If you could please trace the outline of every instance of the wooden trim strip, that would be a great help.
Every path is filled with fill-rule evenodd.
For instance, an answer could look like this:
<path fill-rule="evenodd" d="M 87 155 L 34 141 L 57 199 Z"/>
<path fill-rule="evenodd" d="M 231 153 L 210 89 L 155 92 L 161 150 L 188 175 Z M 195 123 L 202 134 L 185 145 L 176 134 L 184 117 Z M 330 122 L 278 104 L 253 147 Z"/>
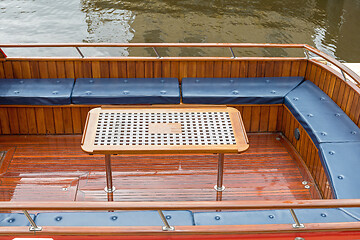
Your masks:
<path fill-rule="evenodd" d="M 6 60 L 9 61 L 83 61 L 81 62 L 87 61 L 91 62 L 92 61 L 107 61 L 111 62 L 116 61 L 142 61 L 147 62 L 152 61 L 156 62 L 177 61 L 202 61 L 206 62 L 229 61 L 264 61 L 268 62 L 273 61 L 306 61 L 306 59 L 302 57 L 293 57 L 295 58 L 287 57 L 238 57 L 234 58 L 230 57 L 164 57 L 160 58 L 154 57 L 87 57 L 83 58 L 75 57 L 7 57 Z"/>
<path fill-rule="evenodd" d="M 19 43 L 13 44 L 9 44 L 0 44 L 0 48 L 27 48 L 58 47 L 147 47 L 145 48 L 152 47 L 230 47 L 253 48 L 305 48 L 306 46 L 311 47 L 303 44 L 287 44 L 265 43 Z"/>
<path fill-rule="evenodd" d="M 82 210 L 89 210 L 93 211 L 104 210 L 184 210 L 245 210 L 268 209 L 300 209 L 323 208 L 337 208 L 342 207 L 347 208 L 356 207 L 360 207 L 360 199 L 329 199 L 325 200 L 302 200 L 266 201 L 187 201 L 165 202 L 84 202 L 14 202 L 1 202 L 1 210 Z"/>
<path fill-rule="evenodd" d="M 360 227 L 360 222 L 344 222 L 339 223 L 309 223 L 305 224 L 305 228 L 293 228 L 292 223 L 286 224 L 241 225 L 223 225 L 201 226 L 175 226 L 175 231 L 164 231 L 158 226 L 127 226 L 105 227 L 67 227 L 43 226 L 41 231 L 34 232 L 30 231 L 28 227 L 0 227 L 0 235 L 30 235 L 34 236 L 55 235 L 83 235 L 87 236 L 92 235 L 142 235 L 195 235 L 204 234 L 208 235 L 217 234 L 256 234 L 275 233 L 279 234 L 284 233 L 324 232 L 355 231 L 359 231 Z"/>

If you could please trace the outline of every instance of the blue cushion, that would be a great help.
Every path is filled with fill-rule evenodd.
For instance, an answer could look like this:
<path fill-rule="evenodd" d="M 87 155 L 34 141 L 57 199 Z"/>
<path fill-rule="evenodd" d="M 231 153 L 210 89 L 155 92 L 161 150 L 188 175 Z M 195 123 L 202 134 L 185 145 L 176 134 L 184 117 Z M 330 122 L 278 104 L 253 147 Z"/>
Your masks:
<path fill-rule="evenodd" d="M 24 214 L 18 213 L 0 213 L 0 226 L 30 226 L 30 224 L 28 220 Z M 32 214 L 29 215 L 34 219 L 34 215 Z"/>
<path fill-rule="evenodd" d="M 74 83 L 74 79 L 65 79 L 0 79 L 0 104 L 5 105 L 66 105 L 71 103 L 71 94 L 73 87 Z"/>
<path fill-rule="evenodd" d="M 341 222 L 355 222 L 360 221 L 357 219 L 352 217 L 346 213 L 341 209 L 294 209 L 295 212 L 298 218 L 301 223 L 320 223 Z"/>
<path fill-rule="evenodd" d="M 325 169 L 329 180 L 332 187 L 333 193 L 335 198 L 344 199 L 351 199 L 360 198 L 360 176 L 359 172 L 360 166 L 360 142 L 348 142 L 346 143 L 323 143 L 319 145 L 319 151 L 321 160 L 323 165 Z"/>
<path fill-rule="evenodd" d="M 245 225 L 268 224 L 293 224 L 295 223 L 293 219 L 289 210 L 261 210 L 257 211 L 244 211 L 222 212 L 204 212 L 194 213 L 195 225 Z M 339 222 L 355 222 L 358 220 L 338 209 L 296 209 L 295 212 L 301 224 L 302 223 L 316 223 Z"/>
<path fill-rule="evenodd" d="M 360 130 L 357 126 L 334 101 L 315 85 L 310 81 L 306 81 L 290 92 L 285 98 L 285 104 L 311 137 L 317 147 L 319 143 L 336 142 L 343 142 L 360 141 Z"/>
<path fill-rule="evenodd" d="M 119 212 L 71 212 L 49 213 L 39 213 L 35 220 L 36 224 L 40 226 L 162 226 L 164 225 L 157 211 L 123 211 Z M 170 225 L 175 226 L 185 226 L 194 225 L 192 213 L 189 211 L 162 211 Z"/>
<path fill-rule="evenodd" d="M 103 78 L 97 79 L 85 78 L 81 78 L 76 80 L 76 81 L 72 96 L 72 103 L 77 104 L 176 104 L 180 103 L 179 81 L 175 78 Z"/>
<path fill-rule="evenodd" d="M 303 77 L 264 77 L 262 78 L 186 78 L 182 79 L 182 95 L 183 103 L 208 104 L 280 104 L 284 102 L 284 96 L 303 81 Z"/>
<path fill-rule="evenodd" d="M 293 220 L 289 211 L 283 210 L 264 210 L 262 211 L 242 211 L 220 212 L 195 212 L 194 217 L 195 225 L 242 225 L 265 224 L 282 224 L 293 223 Z"/>

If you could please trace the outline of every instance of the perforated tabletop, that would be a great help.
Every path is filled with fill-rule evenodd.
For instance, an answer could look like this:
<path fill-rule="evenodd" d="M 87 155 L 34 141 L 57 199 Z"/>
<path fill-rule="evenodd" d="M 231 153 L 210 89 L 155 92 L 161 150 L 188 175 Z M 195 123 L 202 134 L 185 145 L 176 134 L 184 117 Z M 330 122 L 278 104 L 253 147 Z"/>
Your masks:
<path fill-rule="evenodd" d="M 245 130 L 242 121 L 240 113 L 235 109 L 224 106 L 198 107 L 177 107 L 143 107 L 125 108 L 105 107 L 92 109 L 89 113 L 82 141 L 82 148 L 85 152 L 107 154 L 130 153 L 143 154 L 150 153 L 236 153 L 244 151 L 248 148 L 248 142 Z"/>

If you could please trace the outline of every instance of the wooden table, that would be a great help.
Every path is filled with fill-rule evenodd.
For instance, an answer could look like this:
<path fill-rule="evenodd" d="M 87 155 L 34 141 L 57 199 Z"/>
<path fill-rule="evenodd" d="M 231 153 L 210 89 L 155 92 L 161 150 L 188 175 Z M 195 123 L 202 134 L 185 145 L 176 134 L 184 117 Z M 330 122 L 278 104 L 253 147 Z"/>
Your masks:
<path fill-rule="evenodd" d="M 104 190 L 110 194 L 116 190 L 112 183 L 111 160 L 111 154 L 190 154 L 207 153 L 218 154 L 218 166 L 217 183 L 214 187 L 216 191 L 221 191 L 225 190 L 223 182 L 224 153 L 240 153 L 246 151 L 249 147 L 248 140 L 242 120 L 240 112 L 234 108 L 224 106 L 184 105 L 165 105 L 158 106 L 154 105 L 152 106 L 118 107 L 112 106 L 104 106 L 100 108 L 96 108 L 89 111 L 81 143 L 82 150 L 87 153 L 92 154 L 105 154 L 105 161 L 107 185 Z"/>

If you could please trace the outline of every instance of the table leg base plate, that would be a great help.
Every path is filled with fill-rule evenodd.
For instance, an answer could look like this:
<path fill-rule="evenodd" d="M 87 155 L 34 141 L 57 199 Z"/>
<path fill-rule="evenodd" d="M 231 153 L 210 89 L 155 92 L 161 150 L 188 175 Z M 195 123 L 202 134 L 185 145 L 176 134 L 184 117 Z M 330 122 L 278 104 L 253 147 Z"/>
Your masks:
<path fill-rule="evenodd" d="M 225 186 L 219 187 L 216 185 L 215 184 L 214 188 L 216 191 L 221 192 L 225 190 Z"/>
<path fill-rule="evenodd" d="M 108 189 L 106 186 L 104 189 L 105 192 L 110 193 L 115 192 L 116 189 L 113 185 L 112 189 Z"/>

